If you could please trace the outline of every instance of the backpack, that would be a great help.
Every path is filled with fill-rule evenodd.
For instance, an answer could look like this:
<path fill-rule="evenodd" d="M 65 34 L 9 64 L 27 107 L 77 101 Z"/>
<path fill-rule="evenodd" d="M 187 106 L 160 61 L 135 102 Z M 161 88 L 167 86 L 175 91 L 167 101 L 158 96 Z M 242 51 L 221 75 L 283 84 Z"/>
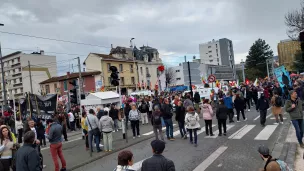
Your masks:
<path fill-rule="evenodd" d="M 283 103 L 281 98 L 279 97 L 275 97 L 275 106 L 277 107 L 281 107 Z"/>
<path fill-rule="evenodd" d="M 293 171 L 293 169 L 292 169 L 287 165 L 288 164 L 283 161 L 278 159 L 271 159 L 268 163 L 267 161 L 264 167 L 264 170 L 266 171 L 266 168 L 268 164 L 272 161 L 274 161 L 278 163 L 280 167 L 281 171 Z"/>
<path fill-rule="evenodd" d="M 161 125 L 162 124 L 161 120 L 161 116 L 159 115 L 154 115 L 153 117 L 153 121 L 154 125 Z"/>
<path fill-rule="evenodd" d="M 187 119 L 190 125 L 191 126 L 195 126 L 197 122 L 196 117 L 195 115 L 189 115 L 188 119 Z"/>

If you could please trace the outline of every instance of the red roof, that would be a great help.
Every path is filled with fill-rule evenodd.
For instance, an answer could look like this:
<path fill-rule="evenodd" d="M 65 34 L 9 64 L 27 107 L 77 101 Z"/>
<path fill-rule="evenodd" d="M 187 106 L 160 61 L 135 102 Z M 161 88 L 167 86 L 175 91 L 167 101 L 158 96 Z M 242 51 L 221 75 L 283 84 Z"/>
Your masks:
<path fill-rule="evenodd" d="M 67 80 L 71 80 L 79 77 L 79 73 L 78 72 L 76 73 L 72 73 L 68 76 L 69 75 L 65 75 L 57 77 L 53 77 L 39 83 L 41 84 L 50 83 L 62 81 Z M 101 72 L 99 71 L 95 71 L 91 72 L 81 72 L 81 76 L 84 77 L 92 76 L 101 74 Z"/>

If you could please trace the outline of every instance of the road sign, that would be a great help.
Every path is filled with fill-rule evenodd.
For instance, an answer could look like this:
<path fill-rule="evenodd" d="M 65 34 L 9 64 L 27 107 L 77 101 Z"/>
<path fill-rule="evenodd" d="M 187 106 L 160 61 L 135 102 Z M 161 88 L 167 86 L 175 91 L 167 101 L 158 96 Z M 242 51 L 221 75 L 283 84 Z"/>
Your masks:
<path fill-rule="evenodd" d="M 208 77 L 208 81 L 211 83 L 216 81 L 216 77 L 213 75 L 209 75 Z"/>

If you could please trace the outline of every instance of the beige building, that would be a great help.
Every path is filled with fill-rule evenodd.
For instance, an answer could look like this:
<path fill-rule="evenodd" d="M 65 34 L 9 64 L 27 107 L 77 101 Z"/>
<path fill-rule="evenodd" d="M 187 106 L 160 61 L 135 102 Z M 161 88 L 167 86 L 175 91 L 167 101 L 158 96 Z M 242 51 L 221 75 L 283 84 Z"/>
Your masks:
<path fill-rule="evenodd" d="M 301 50 L 300 43 L 299 41 L 286 40 L 282 40 L 278 45 L 278 49 L 279 63 L 280 65 L 284 65 L 288 71 L 292 71 L 293 68 L 292 67 L 294 59 L 296 53 Z"/>
<path fill-rule="evenodd" d="M 2 57 L 3 61 L 4 68 L 7 98 L 12 100 L 13 94 L 16 99 L 24 98 L 24 92 L 31 92 L 29 69 L 28 65 L 30 61 L 31 68 L 32 84 L 33 94 L 41 94 L 41 91 L 39 83 L 47 79 L 57 75 L 57 71 L 56 56 L 45 55 L 43 51 L 37 52 L 30 54 L 26 54 L 19 51 L 10 54 Z M 0 103 L 2 104 L 4 98 L 3 96 L 4 94 L 2 90 L 3 85 L 1 75 L 0 73 L 1 90 L 0 91 Z"/>

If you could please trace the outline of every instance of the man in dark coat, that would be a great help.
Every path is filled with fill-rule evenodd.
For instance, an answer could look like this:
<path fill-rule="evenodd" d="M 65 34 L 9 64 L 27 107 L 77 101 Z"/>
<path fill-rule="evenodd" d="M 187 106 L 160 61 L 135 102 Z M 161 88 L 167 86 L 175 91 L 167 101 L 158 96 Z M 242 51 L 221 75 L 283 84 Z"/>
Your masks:
<path fill-rule="evenodd" d="M 269 102 L 267 98 L 266 100 L 264 93 L 262 93 L 260 99 L 259 98 L 256 106 L 256 110 L 259 111 L 260 111 L 260 124 L 263 126 L 265 126 L 267 111 L 267 110 L 269 107 Z"/>

